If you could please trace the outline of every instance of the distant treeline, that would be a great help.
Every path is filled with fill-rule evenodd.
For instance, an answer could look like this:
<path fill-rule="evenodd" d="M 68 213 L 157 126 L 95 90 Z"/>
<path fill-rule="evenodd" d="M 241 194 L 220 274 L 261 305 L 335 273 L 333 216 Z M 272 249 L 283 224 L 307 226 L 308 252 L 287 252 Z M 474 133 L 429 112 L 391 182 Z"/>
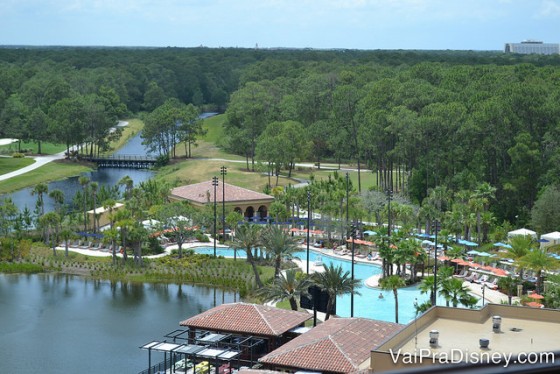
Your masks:
<path fill-rule="evenodd" d="M 360 168 L 365 165 L 376 173 L 379 186 L 401 192 L 419 204 L 434 187 L 444 187 L 453 193 L 474 188 L 484 181 L 496 188 L 496 200 L 491 202 L 491 209 L 499 220 L 527 220 L 540 191 L 560 181 L 560 56 L 514 55 L 500 52 L 450 51 L 374 51 L 350 50 L 201 48 L 3 47 L 0 51 L 0 135 L 35 140 L 53 139 L 71 144 L 84 141 L 103 147 L 107 128 L 124 115 L 153 112 L 171 98 L 197 107 L 227 113 L 227 136 L 222 145 L 235 153 L 273 165 L 275 169 L 288 168 L 301 159 L 352 161 Z M 294 134 L 304 142 L 292 149 L 281 143 L 282 139 L 294 139 Z M 283 152 L 272 152 L 275 145 Z"/>

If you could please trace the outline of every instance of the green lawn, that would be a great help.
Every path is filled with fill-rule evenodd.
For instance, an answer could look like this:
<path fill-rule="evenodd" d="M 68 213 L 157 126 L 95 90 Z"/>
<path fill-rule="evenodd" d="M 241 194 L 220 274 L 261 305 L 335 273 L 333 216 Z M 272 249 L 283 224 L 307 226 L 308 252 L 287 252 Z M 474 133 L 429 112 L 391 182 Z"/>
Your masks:
<path fill-rule="evenodd" d="M 45 142 L 41 143 L 41 150 L 43 155 L 48 155 L 58 153 L 66 150 L 66 146 L 61 144 L 57 144 Z M 18 142 L 0 146 L 0 154 L 10 154 L 18 152 Z M 38 150 L 38 146 L 37 143 L 31 142 L 22 142 L 21 147 L 22 151 L 29 150 L 33 154 L 37 154 Z"/>
<path fill-rule="evenodd" d="M 0 157 L 0 175 L 2 175 L 19 169 L 32 164 L 35 162 L 32 158 L 18 158 L 4 157 Z"/>
<path fill-rule="evenodd" d="M 42 182 L 46 182 L 63 179 L 69 177 L 78 175 L 83 172 L 90 171 L 92 168 L 68 161 L 55 161 L 23 175 L 14 177 L 0 182 L 0 194 L 7 193 L 38 184 Z"/>

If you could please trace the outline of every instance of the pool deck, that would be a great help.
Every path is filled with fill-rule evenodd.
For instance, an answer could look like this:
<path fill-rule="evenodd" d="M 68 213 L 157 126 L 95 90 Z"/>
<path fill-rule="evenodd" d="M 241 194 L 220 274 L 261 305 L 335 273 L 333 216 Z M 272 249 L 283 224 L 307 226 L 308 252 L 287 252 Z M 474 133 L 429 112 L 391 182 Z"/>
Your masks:
<path fill-rule="evenodd" d="M 486 288 L 484 291 L 484 298 L 487 303 L 492 303 L 499 304 L 508 302 L 508 296 L 499 291 Z M 462 285 L 468 288 L 470 293 L 480 298 L 483 296 L 482 288 L 482 284 L 472 283 L 468 281 L 464 281 Z M 350 256 L 337 254 L 333 249 L 320 248 L 313 248 L 313 250 L 324 255 L 346 260 L 350 260 Z M 382 276 L 382 274 L 378 274 L 370 277 L 365 280 L 364 283 L 366 287 L 375 288 L 379 288 L 379 280 Z M 380 266 L 382 265 L 381 260 L 368 260 L 363 258 L 355 257 L 354 259 L 356 262 L 374 264 Z M 310 272 L 323 271 L 323 266 L 316 266 L 312 261 L 309 266 Z M 304 271 L 306 271 L 306 266 L 307 262 L 305 260 L 297 261 L 299 267 Z M 519 300 L 519 298 L 513 296 L 512 303 Z M 304 245 L 300 248 L 307 249 Z"/>

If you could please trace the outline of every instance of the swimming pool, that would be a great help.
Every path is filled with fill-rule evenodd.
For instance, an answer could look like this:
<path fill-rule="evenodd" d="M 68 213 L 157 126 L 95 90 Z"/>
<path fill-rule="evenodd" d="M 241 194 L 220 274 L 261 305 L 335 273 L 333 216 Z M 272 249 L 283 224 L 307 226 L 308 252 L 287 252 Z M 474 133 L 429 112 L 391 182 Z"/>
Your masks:
<path fill-rule="evenodd" d="M 367 287 L 363 283 L 368 278 L 374 275 L 381 274 L 382 270 L 379 265 L 359 262 L 354 265 L 354 274 L 356 279 L 362 280 L 362 287 L 357 290 L 361 295 L 354 295 L 354 316 L 386 321 L 395 322 L 395 299 L 392 291 L 384 291 Z M 399 314 L 399 323 L 405 324 L 411 321 L 416 317 L 415 302 L 419 304 L 429 300 L 429 294 L 422 294 L 417 286 L 402 288 L 398 290 Z M 344 271 L 351 271 L 351 263 L 350 258 L 344 259 L 327 255 L 323 253 L 318 253 L 310 248 L 309 256 L 311 263 L 320 257 L 324 265 L 328 266 L 332 263 L 335 267 L 340 265 Z M 350 311 L 351 295 L 337 296 L 337 307 L 336 314 L 342 317 L 350 317 Z M 233 257 L 233 250 L 229 248 L 217 248 L 217 256 Z M 214 247 L 197 247 L 193 249 L 198 253 L 213 255 Z M 293 254 L 301 260 L 306 260 L 306 250 Z M 244 251 L 238 251 L 237 258 L 246 258 Z M 438 297 L 438 305 L 445 305 L 444 297 Z M 379 299 L 380 292 L 384 297 Z"/>

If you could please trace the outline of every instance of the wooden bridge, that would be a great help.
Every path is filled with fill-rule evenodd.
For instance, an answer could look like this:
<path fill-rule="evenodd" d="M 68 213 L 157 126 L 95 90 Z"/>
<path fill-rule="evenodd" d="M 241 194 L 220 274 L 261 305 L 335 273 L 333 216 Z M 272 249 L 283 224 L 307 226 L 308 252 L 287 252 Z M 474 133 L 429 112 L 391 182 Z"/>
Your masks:
<path fill-rule="evenodd" d="M 126 155 L 120 154 L 118 155 L 100 155 L 92 157 L 88 155 L 81 155 L 80 159 L 91 162 L 95 162 L 99 167 L 126 168 L 142 169 L 146 169 L 154 166 L 156 162 L 156 158 L 143 155 Z"/>

